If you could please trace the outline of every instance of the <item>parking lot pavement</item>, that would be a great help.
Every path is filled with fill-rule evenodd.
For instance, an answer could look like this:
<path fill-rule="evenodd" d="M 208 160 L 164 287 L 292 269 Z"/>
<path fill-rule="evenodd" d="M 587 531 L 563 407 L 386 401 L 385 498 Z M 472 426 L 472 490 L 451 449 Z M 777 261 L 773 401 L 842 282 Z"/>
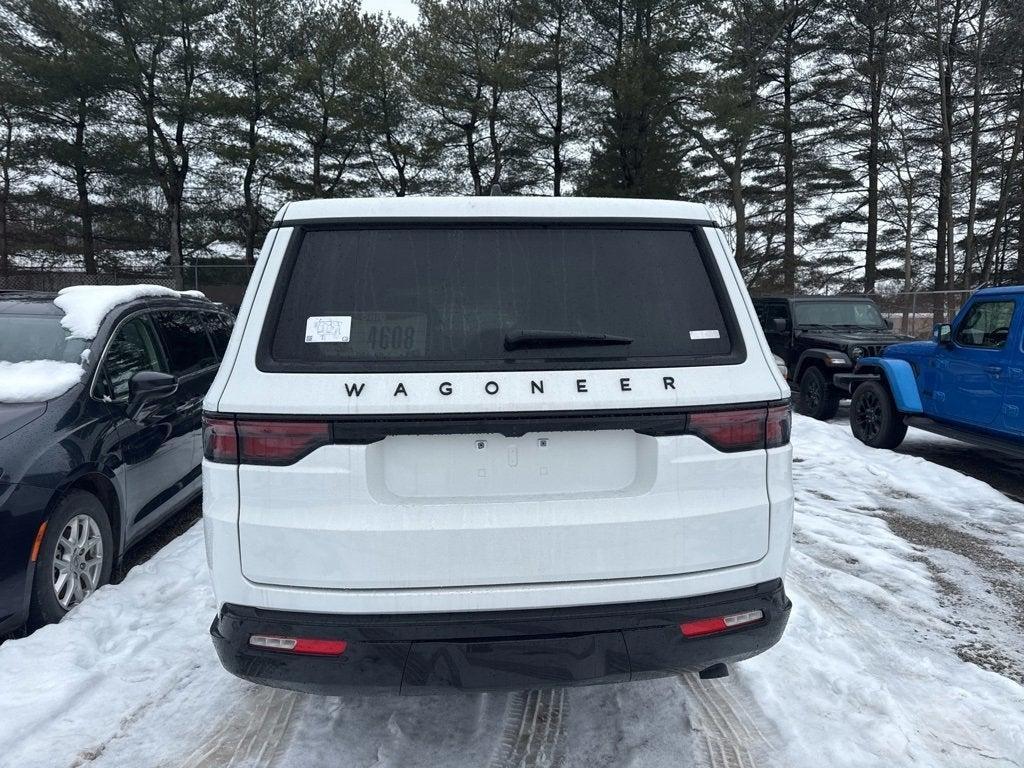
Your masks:
<path fill-rule="evenodd" d="M 795 605 L 789 627 L 778 647 L 735 668 L 727 680 L 702 681 L 689 677 L 581 689 L 440 697 L 318 697 L 264 688 L 235 679 L 220 668 L 207 634 L 216 606 L 207 579 L 201 529 L 196 525 L 74 611 L 63 623 L 0 646 L 0 766 L 4 768 L 103 767 L 344 766 L 566 766 L 857 767 L 887 765 L 962 768 L 1020 765 L 1024 749 L 1024 618 L 1018 596 L 1024 593 L 1024 507 L 982 482 L 913 455 L 867 449 L 839 424 L 824 424 L 797 417 L 794 428 L 796 510 L 794 548 L 786 585 Z"/>

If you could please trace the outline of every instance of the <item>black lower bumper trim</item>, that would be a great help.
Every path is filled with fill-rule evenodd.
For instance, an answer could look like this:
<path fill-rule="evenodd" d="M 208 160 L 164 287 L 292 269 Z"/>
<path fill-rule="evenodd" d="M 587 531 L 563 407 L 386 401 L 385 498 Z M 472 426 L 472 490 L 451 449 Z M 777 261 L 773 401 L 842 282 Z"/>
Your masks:
<path fill-rule="evenodd" d="M 341 615 L 286 612 L 225 604 L 210 630 L 224 668 L 241 678 L 272 686 L 333 695 L 352 688 L 408 693 L 433 693 L 454 689 L 484 691 L 556 687 L 645 679 L 704 669 L 715 663 L 740 661 L 765 651 L 780 639 L 791 607 L 780 579 L 747 588 L 705 596 L 664 601 L 534 610 L 386 615 Z M 251 647 L 248 640 L 252 634 L 347 640 L 347 651 L 338 657 L 305 656 Z M 693 620 L 761 609 L 765 619 L 755 624 L 704 637 L 684 638 L 678 624 Z"/>

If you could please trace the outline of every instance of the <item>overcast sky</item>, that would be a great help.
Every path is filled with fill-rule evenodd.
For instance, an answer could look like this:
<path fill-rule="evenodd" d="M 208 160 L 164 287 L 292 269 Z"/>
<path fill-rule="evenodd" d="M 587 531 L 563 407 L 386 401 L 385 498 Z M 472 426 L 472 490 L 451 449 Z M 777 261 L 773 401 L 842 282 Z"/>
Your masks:
<path fill-rule="evenodd" d="M 362 5 L 363 9 L 370 12 L 385 11 L 389 11 L 396 16 L 401 17 L 411 22 L 415 21 L 417 17 L 417 10 L 411 0 L 362 0 Z"/>

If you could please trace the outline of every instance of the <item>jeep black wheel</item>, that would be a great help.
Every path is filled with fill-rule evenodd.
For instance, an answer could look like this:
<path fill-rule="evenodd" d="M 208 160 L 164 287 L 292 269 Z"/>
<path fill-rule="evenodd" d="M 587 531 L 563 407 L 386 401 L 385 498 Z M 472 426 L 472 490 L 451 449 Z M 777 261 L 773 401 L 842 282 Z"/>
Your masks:
<path fill-rule="evenodd" d="M 897 447 L 903 440 L 907 432 L 907 426 L 896 408 L 893 398 L 887 386 L 881 381 L 869 381 L 856 388 L 852 399 L 850 413 L 852 431 L 859 440 L 870 447 L 890 449 Z"/>
<path fill-rule="evenodd" d="M 810 367 L 805 371 L 800 380 L 800 412 L 815 419 L 826 421 L 832 419 L 838 411 L 840 400 L 838 392 L 830 383 L 821 369 L 816 367 Z"/>

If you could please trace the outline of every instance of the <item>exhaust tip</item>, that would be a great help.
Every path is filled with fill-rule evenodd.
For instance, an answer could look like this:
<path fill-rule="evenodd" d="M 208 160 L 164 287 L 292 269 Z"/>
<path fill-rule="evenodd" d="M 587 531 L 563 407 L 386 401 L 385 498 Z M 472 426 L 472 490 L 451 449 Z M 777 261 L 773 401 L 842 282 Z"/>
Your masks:
<path fill-rule="evenodd" d="M 698 677 L 703 680 L 724 678 L 729 676 L 729 670 L 727 665 L 723 663 L 718 663 L 701 670 Z"/>

